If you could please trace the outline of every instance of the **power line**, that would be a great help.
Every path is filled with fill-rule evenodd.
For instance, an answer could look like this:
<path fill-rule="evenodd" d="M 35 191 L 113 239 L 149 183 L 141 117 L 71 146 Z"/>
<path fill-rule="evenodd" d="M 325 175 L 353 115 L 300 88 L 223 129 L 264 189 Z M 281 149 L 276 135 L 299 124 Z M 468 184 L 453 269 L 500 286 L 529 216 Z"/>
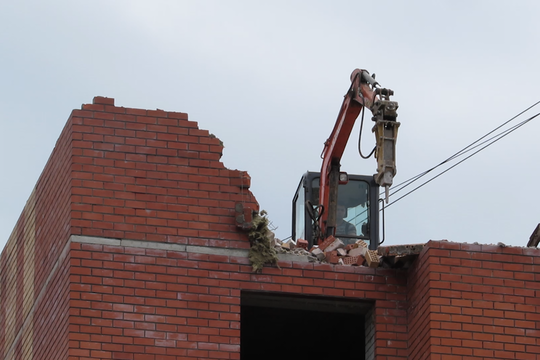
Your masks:
<path fill-rule="evenodd" d="M 486 145 L 447 169 L 428 180 L 423 183 L 385 206 L 386 209 L 393 204 L 414 192 L 428 183 L 442 175 L 450 170 L 486 148 L 519 128 L 540 115 L 540 113 L 538 113 L 516 125 L 485 141 L 482 144 L 492 140 L 490 139 L 495 139 Z M 448 161 L 445 160 L 444 162 L 429 170 L 410 179 L 415 179 L 408 184 L 401 187 L 398 191 L 409 185 L 414 181 L 431 171 L 435 168 Z M 501 127 L 507 123 L 507 122 L 484 136 L 468 146 L 469 147 Z M 468 149 L 466 152 L 464 148 L 458 154 L 460 155 L 454 156 L 448 159 L 453 159 L 458 156 L 463 155 L 464 153 L 472 150 L 474 148 Z M 396 191 L 389 195 L 392 196 Z M 475 148 L 481 145 L 479 143 Z M 540 102 L 540 101 L 533 105 L 534 106 Z"/>
<path fill-rule="evenodd" d="M 391 196 L 402 190 L 413 183 L 437 168 L 473 150 L 487 143 L 486 145 L 447 169 L 421 184 L 407 193 L 388 204 L 383 208 L 386 208 L 414 192 L 435 179 L 439 177 L 450 170 L 478 153 L 527 123 L 540 115 L 539 113 L 505 130 L 500 133 L 481 142 L 480 141 L 507 124 L 539 104 L 540 104 L 540 101 L 538 101 L 481 137 L 457 152 L 437 165 L 397 185 L 398 189 L 393 191 L 390 195 Z M 348 221 L 351 221 L 367 212 L 367 207 L 366 209 Z"/>
<path fill-rule="evenodd" d="M 394 186 L 395 190 L 391 193 L 394 194 L 400 191 L 404 188 L 408 186 L 421 178 L 437 168 L 451 161 L 456 158 L 461 156 L 493 138 L 493 137 L 473 147 L 477 143 L 499 129 L 523 114 L 539 104 L 540 104 L 540 100 L 519 113 L 486 134 L 465 147 L 437 165 L 417 175 Z M 500 134 L 495 136 L 500 136 Z"/>

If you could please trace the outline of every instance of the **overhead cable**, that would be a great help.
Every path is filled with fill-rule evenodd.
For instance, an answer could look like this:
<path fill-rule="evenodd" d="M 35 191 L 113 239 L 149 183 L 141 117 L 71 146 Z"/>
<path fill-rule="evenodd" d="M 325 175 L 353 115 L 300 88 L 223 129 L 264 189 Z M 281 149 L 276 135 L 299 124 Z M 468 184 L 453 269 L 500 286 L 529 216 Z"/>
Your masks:
<path fill-rule="evenodd" d="M 540 101 L 538 101 L 497 127 L 478 139 L 457 152 L 448 158 L 437 165 L 417 175 L 394 186 L 394 190 L 391 195 L 396 193 L 413 183 L 437 168 L 449 162 L 458 157 L 459 157 L 490 140 L 504 133 L 504 132 L 489 139 L 475 146 L 473 146 L 491 134 L 531 109 L 539 104 L 540 104 Z"/>
<path fill-rule="evenodd" d="M 519 128 L 540 115 L 540 112 L 531 117 L 491 138 L 483 142 L 482 144 L 494 139 L 486 145 L 447 169 L 433 177 L 423 183 L 405 194 L 385 206 L 387 208 L 425 185 L 435 179 L 447 172 L 458 165 L 465 161 L 499 140 L 508 135 Z M 402 189 L 434 169 L 444 163 L 449 162 L 445 160 L 444 162 L 429 170 L 419 175 L 410 179 L 414 179 L 407 184 L 403 186 L 399 189 L 390 194 L 391 197 L 396 192 Z M 473 148 L 464 151 L 466 148 L 455 154 L 460 154 L 456 156 L 456 155 L 448 159 L 453 159 L 458 156 L 462 155 L 466 152 L 471 151 Z M 474 144 L 485 137 L 493 132 L 492 130 L 491 132 L 487 134 L 478 140 L 473 143 Z M 477 148 L 480 144 L 474 147 Z M 468 146 L 469 148 L 472 144 Z M 499 126 L 497 129 L 501 127 Z"/>

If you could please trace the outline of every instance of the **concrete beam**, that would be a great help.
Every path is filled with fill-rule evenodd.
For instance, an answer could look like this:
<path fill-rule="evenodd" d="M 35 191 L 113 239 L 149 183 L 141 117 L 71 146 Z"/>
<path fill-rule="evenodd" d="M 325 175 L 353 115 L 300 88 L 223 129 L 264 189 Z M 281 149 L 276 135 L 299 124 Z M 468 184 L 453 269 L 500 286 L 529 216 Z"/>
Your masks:
<path fill-rule="evenodd" d="M 418 255 L 424 248 L 425 244 L 414 244 L 410 245 L 399 245 L 383 246 L 379 246 L 378 251 L 379 256 L 393 256 L 414 255 Z"/>

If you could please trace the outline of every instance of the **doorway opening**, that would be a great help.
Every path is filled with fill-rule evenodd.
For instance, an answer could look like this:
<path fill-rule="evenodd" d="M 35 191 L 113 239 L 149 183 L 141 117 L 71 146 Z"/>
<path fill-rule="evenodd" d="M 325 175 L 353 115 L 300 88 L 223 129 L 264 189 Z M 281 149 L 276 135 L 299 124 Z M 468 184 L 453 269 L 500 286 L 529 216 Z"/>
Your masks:
<path fill-rule="evenodd" d="M 247 291 L 241 291 L 241 337 L 240 342 L 241 360 L 258 360 L 286 358 L 291 359 L 319 359 L 346 358 L 364 360 L 373 359 L 374 342 L 373 303 L 354 299 L 331 297 L 293 295 L 280 293 Z"/>

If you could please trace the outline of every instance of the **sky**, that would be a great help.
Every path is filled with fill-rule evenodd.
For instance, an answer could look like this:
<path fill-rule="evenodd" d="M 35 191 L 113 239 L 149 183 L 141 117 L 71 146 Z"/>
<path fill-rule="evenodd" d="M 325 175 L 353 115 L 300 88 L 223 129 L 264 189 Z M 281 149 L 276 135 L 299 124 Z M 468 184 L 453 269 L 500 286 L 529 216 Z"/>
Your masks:
<path fill-rule="evenodd" d="M 248 171 L 252 178 L 252 192 L 268 215 L 279 239 L 291 236 L 291 200 L 304 171 L 320 171 L 323 144 L 331 132 L 355 67 L 375 73 L 380 84 L 395 91 L 393 99 L 399 103 L 396 184 L 431 168 L 539 100 L 540 3 L 536 1 L 339 1 L 295 0 L 263 2 L 233 0 L 177 1 L 76 1 L 51 0 L 46 2 L 21 0 L 0 3 L 0 249 L 3 248 L 72 110 L 92 101 L 94 96 L 113 97 L 117 106 L 185 112 L 204 129 L 216 135 L 225 145 L 222 161 L 228 168 Z M 537 203 L 540 197 L 538 160 L 540 121 L 535 119 L 431 182 L 385 209 L 385 244 L 410 244 L 445 239 L 458 242 L 525 246 L 540 219 Z M 358 121 L 342 160 L 342 170 L 352 174 L 370 175 L 376 172 L 376 160 L 360 158 L 357 151 Z M 368 152 L 374 144 L 370 120 L 363 130 L 363 153 Z M 508 125 L 510 126 L 540 112 L 539 105 Z"/>

